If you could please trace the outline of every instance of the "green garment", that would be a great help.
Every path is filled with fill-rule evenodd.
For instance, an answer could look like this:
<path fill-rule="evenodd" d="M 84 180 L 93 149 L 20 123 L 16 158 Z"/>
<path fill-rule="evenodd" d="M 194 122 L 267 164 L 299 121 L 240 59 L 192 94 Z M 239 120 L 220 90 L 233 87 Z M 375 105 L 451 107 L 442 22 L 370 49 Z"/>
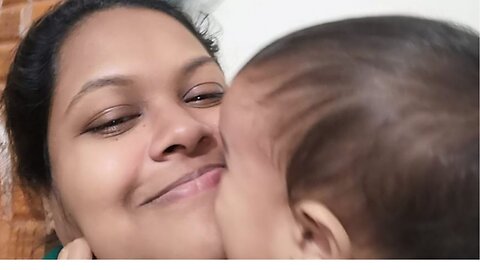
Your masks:
<path fill-rule="evenodd" d="M 50 260 L 54 260 L 58 259 L 58 256 L 63 247 L 61 245 L 54 248 L 43 257 L 43 259 Z"/>

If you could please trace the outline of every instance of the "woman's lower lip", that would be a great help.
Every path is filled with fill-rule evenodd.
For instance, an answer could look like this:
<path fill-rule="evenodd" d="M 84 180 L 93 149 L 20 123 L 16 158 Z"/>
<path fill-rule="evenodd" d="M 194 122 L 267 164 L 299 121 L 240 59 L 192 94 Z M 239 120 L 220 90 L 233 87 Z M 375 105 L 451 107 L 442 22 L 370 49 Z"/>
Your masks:
<path fill-rule="evenodd" d="M 211 170 L 194 179 L 176 187 L 164 194 L 160 197 L 152 201 L 151 200 L 151 204 L 161 204 L 174 202 L 186 198 L 191 197 L 197 194 L 210 189 L 217 187 L 220 181 L 223 169 L 222 167 L 218 167 Z"/>

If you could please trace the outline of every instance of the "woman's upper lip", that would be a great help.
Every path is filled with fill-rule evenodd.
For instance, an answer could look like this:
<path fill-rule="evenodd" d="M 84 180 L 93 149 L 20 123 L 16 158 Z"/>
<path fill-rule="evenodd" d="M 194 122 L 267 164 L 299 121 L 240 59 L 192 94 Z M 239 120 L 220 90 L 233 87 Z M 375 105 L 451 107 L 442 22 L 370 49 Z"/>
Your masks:
<path fill-rule="evenodd" d="M 217 168 L 223 168 L 226 166 L 223 164 L 209 164 L 191 172 L 184 175 L 161 190 L 141 203 L 139 206 L 143 206 L 155 200 L 160 197 L 179 186 L 193 180 L 210 171 Z"/>

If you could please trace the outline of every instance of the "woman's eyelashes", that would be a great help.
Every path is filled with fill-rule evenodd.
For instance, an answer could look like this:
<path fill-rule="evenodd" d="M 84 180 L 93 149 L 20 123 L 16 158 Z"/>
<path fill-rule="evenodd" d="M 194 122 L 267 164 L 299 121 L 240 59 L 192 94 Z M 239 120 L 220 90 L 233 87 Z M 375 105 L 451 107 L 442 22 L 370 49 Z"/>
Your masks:
<path fill-rule="evenodd" d="M 193 87 L 185 94 L 183 98 L 184 102 L 194 107 L 201 108 L 205 108 L 209 107 L 214 106 L 220 103 L 223 97 L 224 93 L 224 88 L 221 84 L 214 82 L 209 82 L 205 83 L 201 83 Z"/>
<path fill-rule="evenodd" d="M 86 126 L 80 134 L 87 134 L 100 135 L 103 137 L 110 137 L 120 135 L 134 127 L 138 119 L 142 116 L 142 112 L 139 106 L 127 105 L 121 105 L 109 108 L 96 115 Z M 224 94 L 224 88 L 220 83 L 214 82 L 208 82 L 204 83 L 198 84 L 188 90 L 188 91 L 182 98 L 184 103 L 195 108 L 205 108 L 212 107 L 220 103 Z"/>
<path fill-rule="evenodd" d="M 114 119 L 104 124 L 94 127 L 87 131 L 94 133 L 100 134 L 106 136 L 113 136 L 121 134 L 130 129 L 134 124 L 134 120 L 141 116 L 140 115 L 141 114 L 135 115 L 126 116 L 116 119 Z"/>
<path fill-rule="evenodd" d="M 136 123 L 138 119 L 142 114 L 139 109 L 134 107 L 124 105 L 126 106 L 119 106 L 111 108 L 105 111 L 93 119 L 87 127 L 83 133 L 89 133 L 106 137 L 116 136 L 121 134 L 131 129 Z"/>

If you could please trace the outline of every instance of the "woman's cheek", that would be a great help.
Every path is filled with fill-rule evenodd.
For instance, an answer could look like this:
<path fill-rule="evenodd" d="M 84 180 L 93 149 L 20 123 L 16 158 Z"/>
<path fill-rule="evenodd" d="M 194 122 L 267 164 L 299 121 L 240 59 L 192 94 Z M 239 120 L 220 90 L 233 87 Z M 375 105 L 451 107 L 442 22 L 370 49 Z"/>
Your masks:
<path fill-rule="evenodd" d="M 66 158 L 64 166 L 59 166 L 65 169 L 66 173 L 63 177 L 66 195 L 74 200 L 72 203 L 81 206 L 85 206 L 93 212 L 97 209 L 100 211 L 104 208 L 110 208 L 116 205 L 125 199 L 130 189 L 138 181 L 140 164 L 144 161 L 144 145 L 145 139 L 137 139 L 133 136 L 125 136 L 129 134 L 124 134 L 124 137 L 115 138 L 99 139 L 81 144 L 74 148 L 71 154 Z"/>

